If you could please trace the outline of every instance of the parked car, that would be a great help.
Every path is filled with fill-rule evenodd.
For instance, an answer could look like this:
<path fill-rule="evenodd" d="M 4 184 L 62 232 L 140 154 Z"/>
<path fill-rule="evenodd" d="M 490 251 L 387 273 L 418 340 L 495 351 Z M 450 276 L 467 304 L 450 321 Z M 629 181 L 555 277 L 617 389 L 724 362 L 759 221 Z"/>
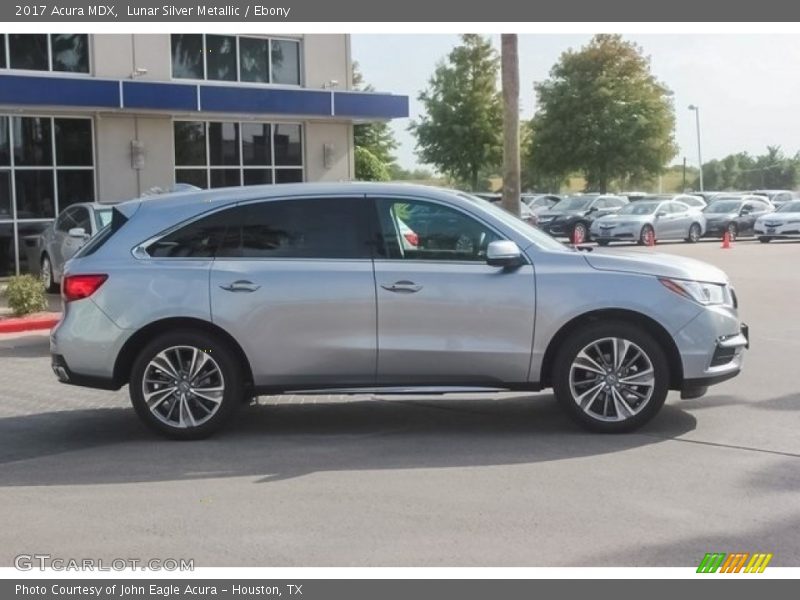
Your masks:
<path fill-rule="evenodd" d="M 555 206 L 562 199 L 559 195 L 545 194 L 523 194 L 521 197 L 522 202 L 526 204 L 531 210 L 536 215 L 547 211 Z"/>
<path fill-rule="evenodd" d="M 698 195 L 679 194 L 671 198 L 673 201 L 682 202 L 691 208 L 701 212 L 708 204 L 704 198 Z"/>
<path fill-rule="evenodd" d="M 797 195 L 793 192 L 789 190 L 755 190 L 751 194 L 767 197 L 776 208 L 797 198 Z"/>
<path fill-rule="evenodd" d="M 800 238 L 800 200 L 794 200 L 782 204 L 775 212 L 767 213 L 757 218 L 754 225 L 754 232 L 760 242 L 765 243 L 769 242 L 774 239 L 795 239 Z"/>
<path fill-rule="evenodd" d="M 732 241 L 739 236 L 752 234 L 755 221 L 760 216 L 775 211 L 769 200 L 762 196 L 750 195 L 720 195 L 703 210 L 706 220 L 706 230 L 703 236 L 722 238 L 726 231 Z"/>
<path fill-rule="evenodd" d="M 54 222 L 49 225 L 32 243 L 32 249 L 28 252 L 30 267 L 33 273 L 39 273 L 48 292 L 57 292 L 61 283 L 64 264 L 93 236 L 110 223 L 112 212 L 111 206 L 107 204 L 91 203 L 77 203 L 65 208 Z"/>
<path fill-rule="evenodd" d="M 708 386 L 739 374 L 749 331 L 738 319 L 736 297 L 724 272 L 711 265 L 675 256 L 586 253 L 567 247 L 494 206 L 467 194 L 419 186 L 339 183 L 228 188 L 162 196 L 159 202 L 131 201 L 115 206 L 111 225 L 85 245 L 67 265 L 63 284 L 64 314 L 51 333 L 52 368 L 63 383 L 113 390 L 127 384 L 135 411 L 147 425 L 168 436 L 185 439 L 205 437 L 218 429 L 246 399 L 258 394 L 304 391 L 378 392 L 540 390 L 551 387 L 565 411 L 588 429 L 618 433 L 638 428 L 658 413 L 669 389 L 681 390 L 683 397 L 700 397 Z M 398 242 L 397 217 L 403 215 L 419 237 L 413 250 Z"/>
<path fill-rule="evenodd" d="M 601 217 L 592 222 L 591 236 L 599 245 L 604 246 L 613 241 L 629 241 L 644 245 L 652 238 L 654 243 L 659 240 L 682 239 L 693 243 L 699 240 L 705 229 L 705 218 L 703 214 L 681 202 L 669 200 L 644 200 L 628 204 L 614 214 Z"/>
<path fill-rule="evenodd" d="M 519 218 L 529 224 L 535 226 L 538 222 L 538 215 L 525 203 L 521 196 L 520 201 L 520 213 Z M 481 193 L 472 195 L 496 205 L 502 208 L 502 195 L 495 193 Z"/>
<path fill-rule="evenodd" d="M 538 215 L 538 224 L 541 229 L 554 237 L 566 237 L 572 240 L 577 239 L 588 241 L 590 236 L 590 229 L 594 220 L 605 215 L 612 214 L 628 204 L 628 199 L 617 196 L 588 194 L 565 198 L 551 209 Z"/>

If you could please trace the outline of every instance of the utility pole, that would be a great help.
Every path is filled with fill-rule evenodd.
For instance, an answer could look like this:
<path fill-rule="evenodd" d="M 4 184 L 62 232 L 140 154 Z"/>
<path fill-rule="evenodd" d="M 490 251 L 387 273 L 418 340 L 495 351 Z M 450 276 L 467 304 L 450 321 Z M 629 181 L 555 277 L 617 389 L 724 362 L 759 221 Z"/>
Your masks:
<path fill-rule="evenodd" d="M 503 149 L 503 173 L 502 206 L 508 211 L 515 215 L 520 216 L 520 195 L 521 191 L 520 174 L 519 121 L 519 77 L 518 54 L 518 40 L 516 34 L 501 34 L 501 63 L 503 106 L 503 136 L 504 140 Z"/>
<path fill-rule="evenodd" d="M 698 159 L 700 172 L 699 173 L 699 178 L 700 192 L 704 191 L 703 178 L 703 168 L 701 148 L 700 121 L 700 107 L 696 105 L 689 105 L 689 110 L 695 111 L 696 119 L 696 131 L 697 137 Z"/>

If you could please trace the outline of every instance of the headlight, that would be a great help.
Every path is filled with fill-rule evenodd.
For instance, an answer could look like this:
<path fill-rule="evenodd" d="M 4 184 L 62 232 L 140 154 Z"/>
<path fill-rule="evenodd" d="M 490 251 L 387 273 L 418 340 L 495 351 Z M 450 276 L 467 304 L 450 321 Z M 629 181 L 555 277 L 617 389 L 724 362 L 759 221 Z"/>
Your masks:
<path fill-rule="evenodd" d="M 686 280 L 675 279 L 659 278 L 659 281 L 667 288 L 676 293 L 692 300 L 702 305 L 718 305 L 733 306 L 733 301 L 729 287 L 725 284 L 718 284 Z"/>

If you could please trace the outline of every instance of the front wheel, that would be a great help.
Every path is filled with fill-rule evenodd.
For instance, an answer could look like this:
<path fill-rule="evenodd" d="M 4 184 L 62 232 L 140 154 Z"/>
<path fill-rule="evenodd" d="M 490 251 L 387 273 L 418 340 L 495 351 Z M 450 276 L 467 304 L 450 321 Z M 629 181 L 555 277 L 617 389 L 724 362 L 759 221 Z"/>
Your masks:
<path fill-rule="evenodd" d="M 574 225 L 572 233 L 572 239 L 573 243 L 583 243 L 588 241 L 588 230 L 587 226 L 583 223 L 580 222 Z"/>
<path fill-rule="evenodd" d="M 701 226 L 697 223 L 693 223 L 690 227 L 688 233 L 688 237 L 687 235 L 686 241 L 690 243 L 697 243 L 701 236 Z"/>
<path fill-rule="evenodd" d="M 553 386 L 557 400 L 571 417 L 584 427 L 595 432 L 616 433 L 632 431 L 642 426 L 656 415 L 666 400 L 669 382 L 669 368 L 664 352 L 658 343 L 647 331 L 625 322 L 612 321 L 593 324 L 570 335 L 561 346 L 554 363 Z"/>
<path fill-rule="evenodd" d="M 639 238 L 637 242 L 639 246 L 640 245 L 646 246 L 655 243 L 655 233 L 653 227 L 649 225 L 644 225 L 641 230 Z"/>
<path fill-rule="evenodd" d="M 162 334 L 143 348 L 133 364 L 129 388 L 132 404 L 138 415 L 149 427 L 170 438 L 183 440 L 202 439 L 219 430 L 241 404 L 243 396 L 241 367 L 230 348 L 216 337 L 202 331 L 183 330 Z"/>
<path fill-rule="evenodd" d="M 738 233 L 738 226 L 734 223 L 729 223 L 726 229 L 729 239 L 730 243 L 731 242 L 735 241 Z"/>

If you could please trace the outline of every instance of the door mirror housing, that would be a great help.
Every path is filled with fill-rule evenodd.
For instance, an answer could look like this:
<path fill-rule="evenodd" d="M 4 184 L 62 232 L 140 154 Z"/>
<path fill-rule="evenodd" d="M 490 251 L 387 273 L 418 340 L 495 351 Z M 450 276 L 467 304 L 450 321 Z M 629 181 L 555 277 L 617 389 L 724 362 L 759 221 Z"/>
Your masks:
<path fill-rule="evenodd" d="M 84 239 L 88 237 L 88 235 L 83 227 L 75 227 L 70 229 L 69 229 L 68 233 L 69 237 L 81 239 Z"/>
<path fill-rule="evenodd" d="M 751 213 L 751 210 L 752 209 L 744 207 L 746 208 L 742 208 L 740 212 L 740 215 L 743 216 L 747 215 Z"/>
<path fill-rule="evenodd" d="M 660 211 L 656 213 L 656 217 L 658 217 L 658 218 L 666 216 L 668 214 L 664 211 Z"/>
<path fill-rule="evenodd" d="M 521 250 L 515 242 L 508 240 L 498 240 L 489 243 L 487 250 L 487 265 L 508 268 L 520 266 L 524 263 L 524 259 Z"/>

